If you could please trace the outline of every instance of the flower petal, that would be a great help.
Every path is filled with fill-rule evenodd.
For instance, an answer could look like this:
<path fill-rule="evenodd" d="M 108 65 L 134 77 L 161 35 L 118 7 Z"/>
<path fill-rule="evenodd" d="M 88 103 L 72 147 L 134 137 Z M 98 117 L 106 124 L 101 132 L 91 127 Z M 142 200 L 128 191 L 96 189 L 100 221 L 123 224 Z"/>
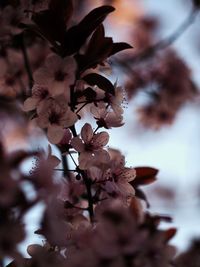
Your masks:
<path fill-rule="evenodd" d="M 105 150 L 102 149 L 102 150 L 95 151 L 94 153 L 94 157 L 95 161 L 96 161 L 100 162 L 105 163 L 109 162 L 110 158 L 109 153 Z"/>
<path fill-rule="evenodd" d="M 79 168 L 84 170 L 85 169 L 86 169 L 92 166 L 93 164 L 93 157 L 91 152 L 82 152 L 79 157 Z"/>
<path fill-rule="evenodd" d="M 118 182 L 117 184 L 119 188 L 119 189 L 124 196 L 133 196 L 135 195 L 135 191 L 133 187 L 134 186 L 132 186 L 127 182 L 121 183 L 123 182 Z"/>
<path fill-rule="evenodd" d="M 26 99 L 24 103 L 23 110 L 26 111 L 30 111 L 35 109 L 39 101 L 39 100 L 33 97 L 30 97 Z"/>
<path fill-rule="evenodd" d="M 69 108 L 61 119 L 60 122 L 60 124 L 64 127 L 69 127 L 73 125 L 78 119 L 78 115 L 77 117 L 76 113 L 72 112 Z"/>
<path fill-rule="evenodd" d="M 60 160 L 60 159 L 53 155 L 52 154 L 52 149 L 50 145 L 48 145 L 48 155 L 47 160 L 49 164 L 52 168 L 54 168 L 59 165 L 61 161 Z"/>
<path fill-rule="evenodd" d="M 57 144 L 62 140 L 64 133 L 64 129 L 61 127 L 57 125 L 53 124 L 49 125 L 49 126 L 47 130 L 47 136 L 49 141 L 53 144 Z"/>
<path fill-rule="evenodd" d="M 93 138 L 93 144 L 97 150 L 98 149 L 101 148 L 107 144 L 109 140 L 109 134 L 106 132 L 100 132 L 102 133 L 95 134 Z"/>
<path fill-rule="evenodd" d="M 52 76 L 49 71 L 46 67 L 42 67 L 40 68 L 34 72 L 33 76 L 34 82 L 40 85 L 46 85 L 47 83 L 47 81 L 52 80 Z"/>
<path fill-rule="evenodd" d="M 81 132 L 81 136 L 84 142 L 87 144 L 90 142 L 93 137 L 93 131 L 91 125 L 88 123 L 87 123 L 82 127 Z"/>
<path fill-rule="evenodd" d="M 71 140 L 71 144 L 74 149 L 79 152 L 83 152 L 84 150 L 84 145 L 82 141 L 79 137 L 75 137 Z"/>
<path fill-rule="evenodd" d="M 48 69 L 50 69 L 54 72 L 56 70 L 60 69 L 61 66 L 63 62 L 63 59 L 59 56 L 55 54 L 54 55 L 53 53 L 49 55 L 46 60 L 45 65 L 46 65 Z"/>
<path fill-rule="evenodd" d="M 120 179 L 121 179 L 125 181 L 129 182 L 135 179 L 136 175 L 136 170 L 133 168 L 124 168 L 121 173 L 120 175 Z"/>

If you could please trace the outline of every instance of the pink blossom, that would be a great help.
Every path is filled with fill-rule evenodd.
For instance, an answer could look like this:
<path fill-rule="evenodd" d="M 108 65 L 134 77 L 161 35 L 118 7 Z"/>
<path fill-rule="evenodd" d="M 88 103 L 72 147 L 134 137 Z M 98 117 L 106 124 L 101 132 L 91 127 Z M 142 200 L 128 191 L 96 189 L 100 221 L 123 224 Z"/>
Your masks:
<path fill-rule="evenodd" d="M 90 124 L 86 123 L 83 127 L 81 131 L 81 138 L 77 137 L 73 138 L 71 142 L 71 144 L 75 149 L 77 151 L 80 153 L 79 158 L 79 167 L 82 169 L 86 169 L 94 164 L 96 161 L 104 163 L 108 161 L 109 161 L 109 155 L 107 151 L 102 148 L 107 144 L 109 140 L 109 136 L 107 132 L 94 133 Z"/>
<path fill-rule="evenodd" d="M 40 108 L 44 102 L 50 95 L 49 89 L 48 86 L 44 86 L 36 84 L 35 84 L 32 89 L 32 96 L 26 99 L 24 103 L 24 107 L 23 107 L 25 111 L 28 111 L 36 109 L 36 108 Z"/>
<path fill-rule="evenodd" d="M 111 94 L 106 95 L 106 100 L 112 109 L 116 114 L 117 115 L 121 115 L 123 112 L 122 104 L 125 98 L 124 95 L 124 91 L 122 87 L 115 84 L 115 95 L 111 95 Z"/>
<path fill-rule="evenodd" d="M 77 120 L 78 119 L 76 114 L 72 112 L 68 106 L 66 104 L 61 98 L 57 98 L 55 99 L 50 99 L 45 102 L 42 108 L 39 112 L 38 116 L 36 120 L 38 124 L 41 128 L 47 128 L 47 135 L 48 139 L 51 143 L 55 144 L 59 143 L 62 139 L 66 130 L 63 129 L 73 125 Z"/>
<path fill-rule="evenodd" d="M 76 63 L 73 57 L 68 57 L 64 58 L 64 59 L 55 54 L 50 54 L 47 58 L 45 62 L 45 65 L 37 70 L 34 74 L 34 79 L 35 83 L 42 85 L 46 84 L 46 82 L 48 82 L 50 91 L 53 96 L 63 94 L 68 98 L 69 98 L 70 88 L 68 87 L 74 83 L 75 79 Z"/>
<path fill-rule="evenodd" d="M 94 117 L 97 121 L 97 125 L 100 127 L 104 127 L 108 129 L 112 128 L 113 127 L 119 127 L 123 125 L 124 123 L 122 122 L 123 118 L 124 117 L 120 114 L 116 114 L 116 113 L 112 111 L 108 111 L 104 103 L 99 103 L 98 107 L 94 106 L 91 107 L 91 112 L 94 116 Z"/>

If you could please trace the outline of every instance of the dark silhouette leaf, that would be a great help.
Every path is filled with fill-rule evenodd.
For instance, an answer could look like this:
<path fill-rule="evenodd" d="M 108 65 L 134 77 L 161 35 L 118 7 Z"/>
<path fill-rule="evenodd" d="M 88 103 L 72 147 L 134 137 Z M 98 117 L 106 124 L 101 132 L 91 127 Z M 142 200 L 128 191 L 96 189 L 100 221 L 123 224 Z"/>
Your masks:
<path fill-rule="evenodd" d="M 136 186 L 143 185 L 147 185 L 152 183 L 156 180 L 156 176 L 158 172 L 158 170 L 154 168 L 148 167 L 137 167 L 135 168 L 136 172 L 136 178 L 132 181 L 130 183 L 131 185 Z"/>
<path fill-rule="evenodd" d="M 150 205 L 147 199 L 145 194 L 144 193 L 141 189 L 135 188 L 135 196 L 144 201 L 145 201 L 147 208 L 151 207 L 150 206 Z"/>
<path fill-rule="evenodd" d="M 123 42 L 119 42 L 117 43 L 113 43 L 113 46 L 109 56 L 113 55 L 119 52 L 124 50 L 133 48 L 132 46 L 127 43 Z"/>
<path fill-rule="evenodd" d="M 83 92 L 84 97 L 85 96 L 88 101 L 93 101 L 96 97 L 97 93 L 90 87 L 86 88 Z"/>
<path fill-rule="evenodd" d="M 106 92 L 114 95 L 115 91 L 115 89 L 113 85 L 108 79 L 103 76 L 96 73 L 91 73 L 87 75 L 82 78 L 82 79 L 90 85 L 92 86 L 97 85 L 98 87 Z"/>
<path fill-rule="evenodd" d="M 89 42 L 84 55 L 76 55 L 76 57 L 79 67 L 80 72 L 82 72 L 87 69 L 90 68 L 94 68 L 99 64 L 101 64 L 104 60 L 108 58 L 112 49 L 113 45 L 113 41 L 112 38 L 103 36 L 105 35 L 105 34 L 103 25 L 101 24 L 95 31 L 92 36 Z"/>
<path fill-rule="evenodd" d="M 111 6 L 102 6 L 92 10 L 88 15 L 87 14 L 79 24 L 72 27 L 67 31 L 65 35 L 64 46 L 64 51 L 63 56 L 70 55 L 75 53 L 78 52 L 87 39 L 92 33 L 104 20 L 108 14 L 114 11 L 114 8 Z"/>
<path fill-rule="evenodd" d="M 164 232 L 165 240 L 167 242 L 171 239 L 173 238 L 177 231 L 177 229 L 175 228 L 171 228 L 169 229 Z"/>

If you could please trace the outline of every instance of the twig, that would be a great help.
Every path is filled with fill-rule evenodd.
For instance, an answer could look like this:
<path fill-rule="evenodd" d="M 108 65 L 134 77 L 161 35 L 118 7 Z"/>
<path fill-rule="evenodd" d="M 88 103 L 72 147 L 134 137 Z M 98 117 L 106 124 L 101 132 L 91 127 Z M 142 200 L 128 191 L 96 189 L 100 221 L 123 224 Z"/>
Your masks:
<path fill-rule="evenodd" d="M 77 115 L 78 113 L 79 112 L 88 104 L 90 103 L 87 102 L 83 104 L 76 112 Z"/>
<path fill-rule="evenodd" d="M 64 169 L 57 168 L 55 169 L 53 170 L 55 171 L 64 171 Z M 68 172 L 77 172 L 77 170 L 69 170 L 68 168 Z"/>
<path fill-rule="evenodd" d="M 78 168 L 78 166 L 71 154 L 69 151 L 69 155 L 76 167 Z"/>
<path fill-rule="evenodd" d="M 31 95 L 31 89 L 33 85 L 33 77 L 32 72 L 29 61 L 27 53 L 25 44 L 24 40 L 24 36 L 22 36 L 21 43 L 21 47 L 24 60 L 25 69 L 26 69 L 29 81 L 29 85 L 30 93 Z"/>

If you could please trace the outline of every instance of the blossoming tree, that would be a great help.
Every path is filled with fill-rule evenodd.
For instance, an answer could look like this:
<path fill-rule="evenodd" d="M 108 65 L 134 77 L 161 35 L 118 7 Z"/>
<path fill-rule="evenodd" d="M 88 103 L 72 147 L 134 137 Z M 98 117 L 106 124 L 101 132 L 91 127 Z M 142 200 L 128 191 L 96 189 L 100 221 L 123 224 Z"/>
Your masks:
<path fill-rule="evenodd" d="M 7 267 L 50 267 L 128 266 L 138 267 L 155 266 L 168 267 L 172 266 L 185 267 L 184 257 L 188 260 L 190 252 L 175 259 L 175 248 L 168 242 L 175 234 L 177 229 L 160 230 L 159 225 L 161 221 L 171 222 L 171 217 L 150 214 L 145 207 L 150 205 L 141 187 L 155 182 L 158 170 L 150 167 L 127 167 L 125 158 L 120 151 L 109 147 L 109 135 L 107 130 L 116 127 L 123 127 L 123 105 L 125 94 L 124 89 L 119 85 L 110 81 L 105 74 L 108 67 L 107 59 L 124 50 L 133 48 L 125 42 L 114 42 L 112 38 L 105 35 L 103 22 L 114 9 L 112 5 L 101 5 L 90 11 L 80 19 L 78 5 L 85 5 L 80 1 L 65 0 L 35 1 L 25 1 L 2 1 L 0 13 L 0 55 L 1 76 L 0 101 L 5 104 L 1 108 L 16 118 L 22 118 L 22 125 L 27 125 L 31 120 L 31 125 L 42 129 L 49 142 L 49 151 L 47 156 L 41 151 L 28 152 L 23 150 L 7 153 L 2 139 L 0 146 L 1 175 L 0 182 L 0 266 L 4 266 L 7 257 L 12 258 Z M 43 244 L 30 244 L 27 249 L 29 257 L 24 257 L 18 250 L 18 244 L 25 239 L 26 233 L 23 220 L 27 212 L 38 203 L 43 203 L 45 207 L 39 227 L 35 234 L 42 236 Z M 35 165 L 29 173 L 24 172 L 21 166 L 28 159 L 34 159 Z M 90 122 L 83 123 L 84 113 L 89 113 L 96 124 L 95 129 Z M 30 184 L 35 194 L 31 198 L 24 189 L 25 184 Z M 159 70 L 154 68 L 145 81 L 149 82 Z M 59 158 L 52 154 L 52 147 L 56 147 L 60 152 Z M 61 170 L 63 178 L 55 182 L 55 174 Z M 186 68 L 185 83 L 192 84 Z M 200 257 L 196 251 L 199 246 L 198 242 L 190 249 Z M 198 1 L 194 1 L 195 6 L 199 7 Z M 57 167 L 62 164 L 62 169 Z M 78 123 L 81 127 L 77 128 Z"/>

